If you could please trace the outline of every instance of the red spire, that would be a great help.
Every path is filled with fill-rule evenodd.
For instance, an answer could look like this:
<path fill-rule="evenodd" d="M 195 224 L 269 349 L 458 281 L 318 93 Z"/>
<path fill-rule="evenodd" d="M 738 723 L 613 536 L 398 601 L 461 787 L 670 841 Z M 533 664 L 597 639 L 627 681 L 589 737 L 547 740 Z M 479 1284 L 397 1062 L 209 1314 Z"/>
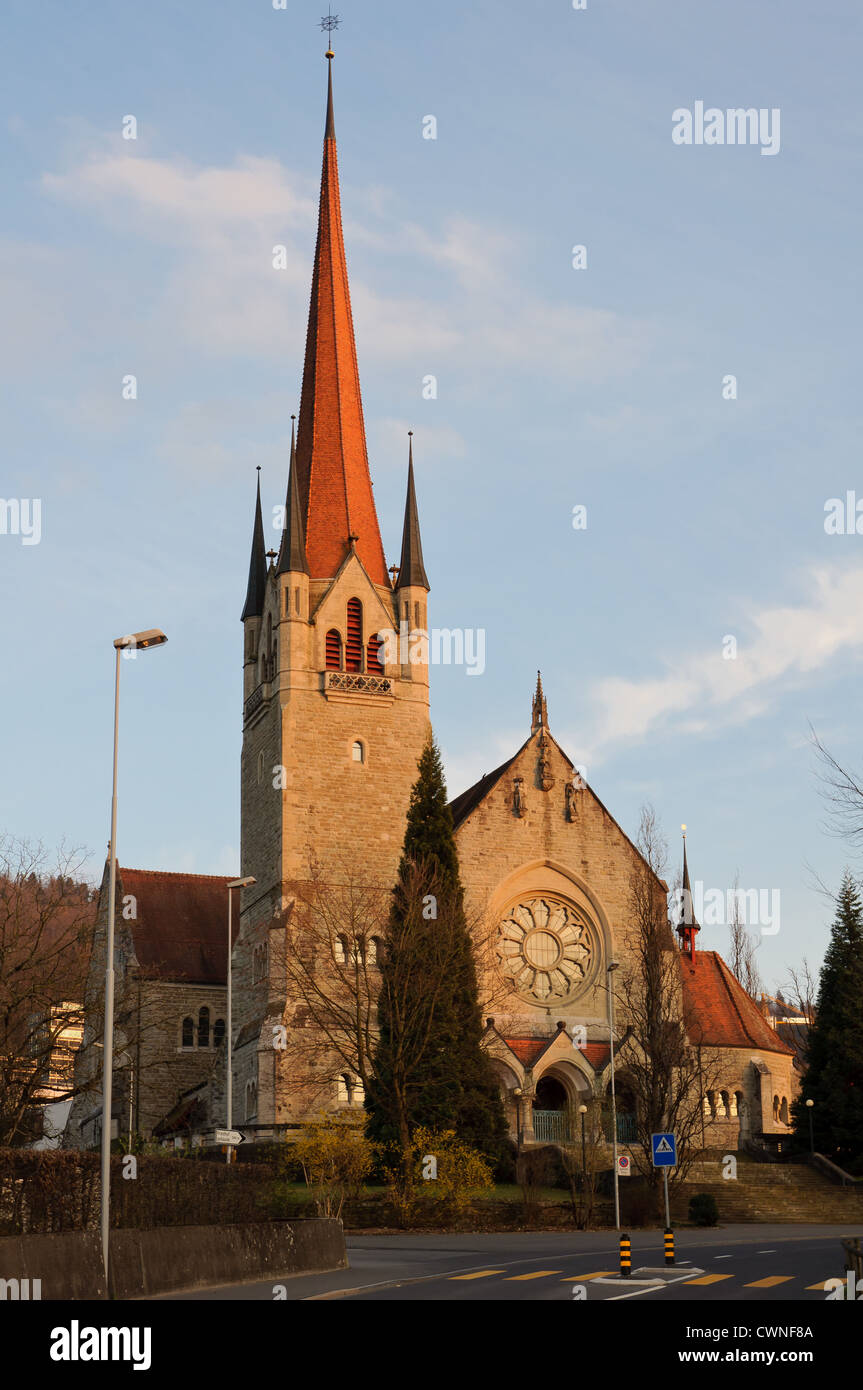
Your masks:
<path fill-rule="evenodd" d="M 332 61 L 329 53 L 328 100 L 317 242 L 311 296 L 297 443 L 297 469 L 300 500 L 306 519 L 305 540 L 310 577 L 333 578 L 348 554 L 350 541 L 355 538 L 357 552 L 373 582 L 390 588 L 370 478 L 342 227 L 332 95 Z"/>

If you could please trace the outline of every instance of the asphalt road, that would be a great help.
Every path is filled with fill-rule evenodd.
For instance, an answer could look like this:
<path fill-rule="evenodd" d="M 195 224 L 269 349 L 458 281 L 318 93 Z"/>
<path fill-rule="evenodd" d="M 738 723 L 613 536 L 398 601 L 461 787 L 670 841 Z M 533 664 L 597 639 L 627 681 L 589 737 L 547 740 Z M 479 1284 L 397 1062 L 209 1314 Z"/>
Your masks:
<path fill-rule="evenodd" d="M 822 1284 L 827 1278 L 844 1278 L 841 1237 L 863 1234 L 863 1226 L 740 1225 L 705 1231 L 687 1230 L 676 1233 L 676 1270 L 662 1287 L 596 1282 L 601 1276 L 618 1274 L 616 1233 L 403 1234 L 356 1235 L 347 1238 L 350 1269 L 328 1274 L 296 1276 L 283 1281 L 279 1289 L 273 1282 L 226 1286 L 164 1296 L 172 1300 L 215 1301 L 337 1299 L 388 1301 L 566 1301 L 582 1295 L 589 1301 L 774 1301 L 823 1302 L 826 1297 Z M 662 1231 L 645 1231 L 632 1234 L 633 1277 L 641 1266 L 664 1266 Z"/>

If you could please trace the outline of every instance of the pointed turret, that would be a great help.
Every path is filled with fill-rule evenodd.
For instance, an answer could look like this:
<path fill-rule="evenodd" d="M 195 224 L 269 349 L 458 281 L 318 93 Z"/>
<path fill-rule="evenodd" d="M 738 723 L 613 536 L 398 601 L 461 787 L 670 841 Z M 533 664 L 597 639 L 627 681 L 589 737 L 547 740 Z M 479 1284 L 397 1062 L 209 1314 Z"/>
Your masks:
<path fill-rule="evenodd" d="M 294 417 L 292 415 L 292 429 L 289 473 L 285 512 L 285 519 L 276 571 L 278 575 L 291 572 L 309 573 L 305 547 L 304 527 L 299 498 L 297 475 Z"/>
<path fill-rule="evenodd" d="M 695 918 L 693 906 L 687 858 L 686 843 L 686 827 L 683 825 L 683 864 L 682 901 L 680 913 L 680 919 L 676 929 L 680 939 L 680 947 L 682 952 L 689 955 L 691 962 L 695 965 L 695 936 L 701 929 Z"/>
<path fill-rule="evenodd" d="M 409 430 L 409 460 L 407 490 L 400 563 L 396 588 L 401 589 L 411 586 L 423 588 L 428 592 L 430 588 L 424 566 L 415 488 L 412 449 L 412 440 L 413 432 Z"/>
<path fill-rule="evenodd" d="M 547 706 L 541 680 L 541 674 L 538 670 L 536 689 L 532 704 L 532 720 L 531 733 L 535 734 L 540 728 L 548 728 Z"/>
<path fill-rule="evenodd" d="M 369 467 L 342 227 L 332 90 L 332 54 L 328 51 L 329 77 L 318 229 L 307 336 L 296 455 L 299 499 L 305 526 L 305 548 L 311 579 L 330 579 L 336 575 L 354 540 L 357 553 L 374 584 L 390 588 L 373 495 Z"/>
<path fill-rule="evenodd" d="M 258 469 L 257 494 L 255 516 L 246 599 L 241 618 L 243 622 L 251 618 L 260 618 L 263 612 L 267 578 L 267 566 L 262 517 L 260 485 L 260 469 Z"/>

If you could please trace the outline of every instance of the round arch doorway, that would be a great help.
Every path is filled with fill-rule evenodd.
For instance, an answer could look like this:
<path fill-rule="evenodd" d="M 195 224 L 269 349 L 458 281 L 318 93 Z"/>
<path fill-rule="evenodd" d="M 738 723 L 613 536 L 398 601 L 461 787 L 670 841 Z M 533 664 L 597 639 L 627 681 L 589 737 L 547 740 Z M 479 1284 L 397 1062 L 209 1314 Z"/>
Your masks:
<path fill-rule="evenodd" d="M 540 1078 L 536 1086 L 533 1103 L 533 1117 L 534 1137 L 537 1142 L 561 1143 L 569 1138 L 569 1096 L 565 1086 L 556 1076 L 547 1075 Z"/>

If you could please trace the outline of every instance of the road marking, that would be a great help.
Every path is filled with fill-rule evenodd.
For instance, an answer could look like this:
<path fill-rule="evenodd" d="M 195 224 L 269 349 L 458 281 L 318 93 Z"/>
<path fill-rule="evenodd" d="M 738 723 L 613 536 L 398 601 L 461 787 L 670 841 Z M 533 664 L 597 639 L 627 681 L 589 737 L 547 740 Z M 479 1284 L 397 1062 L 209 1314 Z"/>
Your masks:
<path fill-rule="evenodd" d="M 639 1296 L 656 1292 L 661 1289 L 669 1287 L 674 1284 L 688 1279 L 685 1274 L 676 1279 L 665 1280 L 644 1288 L 638 1289 L 625 1294 L 613 1296 L 606 1301 L 621 1301 Z"/>
<path fill-rule="evenodd" d="M 504 1269 L 490 1269 L 459 1275 L 449 1276 L 450 1281 L 461 1280 L 471 1280 L 490 1277 L 495 1275 L 504 1273 Z"/>
<path fill-rule="evenodd" d="M 835 1286 L 832 1280 L 825 1280 L 806 1287 L 806 1291 L 825 1291 L 828 1283 L 831 1283 L 831 1287 Z"/>
<path fill-rule="evenodd" d="M 573 1276 L 568 1276 L 561 1280 L 561 1282 L 569 1282 L 578 1283 L 602 1277 L 608 1277 L 617 1273 L 617 1270 L 604 1270 L 591 1273 Z"/>
<path fill-rule="evenodd" d="M 729 1274 L 711 1274 L 686 1281 L 691 1285 L 709 1285 L 735 1277 Z"/>
<path fill-rule="evenodd" d="M 759 1288 L 768 1288 L 782 1283 L 791 1281 L 795 1276 L 770 1276 L 744 1285 L 744 1287 Z"/>
<path fill-rule="evenodd" d="M 774 1250 L 763 1250 L 756 1253 L 763 1254 L 772 1253 L 776 1253 L 776 1251 Z"/>
<path fill-rule="evenodd" d="M 536 1279 L 553 1275 L 560 1274 L 560 1270 L 547 1270 L 531 1272 L 516 1276 L 508 1276 L 505 1282 L 510 1281 L 524 1281 Z"/>
<path fill-rule="evenodd" d="M 723 1259 L 733 1258 L 734 1256 L 730 1254 L 725 1254 L 721 1255 L 718 1255 L 714 1257 L 716 1260 Z"/>

